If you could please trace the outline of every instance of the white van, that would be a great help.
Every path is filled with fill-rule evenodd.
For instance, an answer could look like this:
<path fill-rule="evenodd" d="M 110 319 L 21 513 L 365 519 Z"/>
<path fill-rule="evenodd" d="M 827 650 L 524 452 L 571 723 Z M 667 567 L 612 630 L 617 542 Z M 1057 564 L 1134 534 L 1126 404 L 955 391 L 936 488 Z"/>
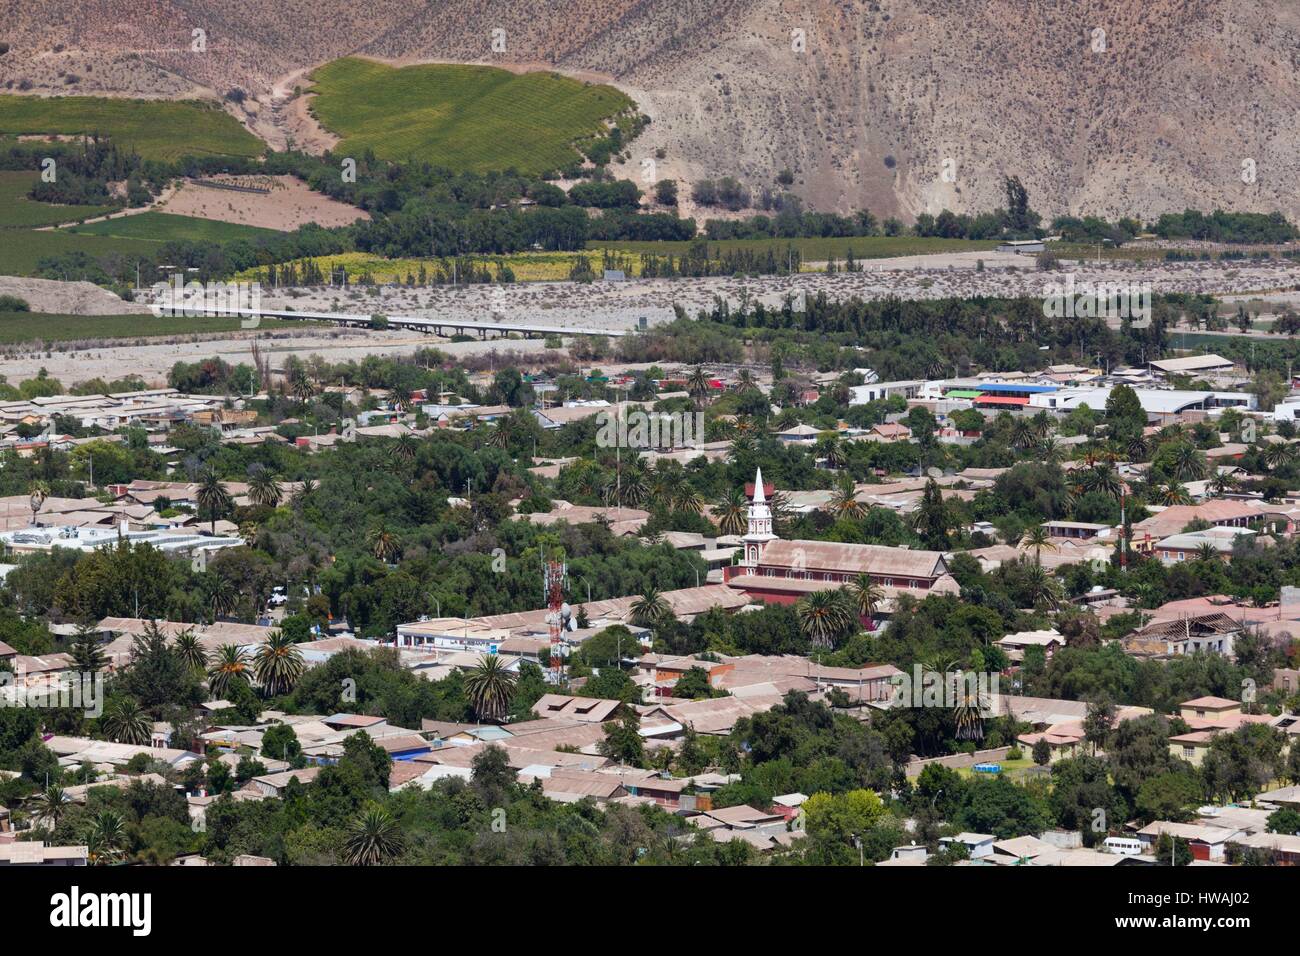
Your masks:
<path fill-rule="evenodd" d="M 1129 856 L 1134 855 L 1141 855 L 1143 843 L 1137 838 L 1113 837 L 1108 837 L 1103 844 L 1105 851 L 1113 854 Z"/>

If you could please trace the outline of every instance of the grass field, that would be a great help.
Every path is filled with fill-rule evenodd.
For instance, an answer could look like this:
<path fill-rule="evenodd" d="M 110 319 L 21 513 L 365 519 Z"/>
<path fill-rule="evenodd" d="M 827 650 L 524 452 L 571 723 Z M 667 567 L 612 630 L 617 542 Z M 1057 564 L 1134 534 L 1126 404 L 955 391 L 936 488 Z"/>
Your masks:
<path fill-rule="evenodd" d="M 67 228 L 61 231 L 78 235 L 115 237 L 154 242 L 178 240 L 224 242 L 240 239 L 253 239 L 278 235 L 276 230 L 200 218 L 156 212 L 145 212 L 135 215 L 125 216 Z"/>
<path fill-rule="evenodd" d="M 39 173 L 35 171 L 0 171 L 0 228 L 44 226 L 96 217 L 110 211 L 114 207 L 104 206 L 58 205 L 33 201 L 27 195 L 38 179 Z"/>
<path fill-rule="evenodd" d="M 41 258 L 75 252 L 83 252 L 97 258 L 116 254 L 150 256 L 159 248 L 156 242 L 75 234 L 65 231 L 41 231 L 26 229 L 0 229 L 0 275 L 33 275 Z"/>
<path fill-rule="evenodd" d="M 770 249 L 781 252 L 792 246 L 797 249 L 805 262 L 821 262 L 833 257 L 842 261 L 851 249 L 856 259 L 884 258 L 942 253 L 986 251 L 995 249 L 999 242 L 993 241 L 935 238 L 931 237 L 902 237 L 871 236 L 866 237 L 721 240 L 708 242 L 712 256 L 724 251 L 746 250 L 761 253 Z M 662 241 L 658 242 L 611 242 L 589 243 L 589 248 L 609 248 L 631 254 L 683 255 L 689 248 L 692 241 Z"/>
<path fill-rule="evenodd" d="M 173 160 L 188 155 L 258 156 L 264 151 L 266 145 L 246 130 L 231 116 L 215 106 L 195 100 L 163 101 L 91 97 L 47 97 L 0 95 L 0 133 L 24 135 L 33 134 L 71 135 L 97 133 L 111 137 L 122 147 L 132 149 L 146 159 Z"/>
<path fill-rule="evenodd" d="M 603 131 L 604 123 L 635 104 L 625 95 L 611 86 L 588 84 L 549 72 L 517 74 L 493 67 L 461 65 L 424 65 L 396 68 L 358 58 L 341 58 L 314 71 L 312 110 L 319 122 L 343 140 L 333 152 L 346 156 L 371 148 L 379 158 L 424 160 L 458 170 L 483 171 L 512 168 L 535 174 L 561 167 L 579 157 L 573 143 Z"/>
<path fill-rule="evenodd" d="M 222 318 L 194 317 L 157 317 L 150 315 L 85 316 L 14 312 L 10 313 L 0 312 L 0 346 L 37 341 L 50 342 L 103 339 L 126 339 L 237 331 L 241 329 L 241 319 L 237 317 Z M 259 330 L 318 327 L 318 323 L 312 323 L 263 318 L 258 326 Z"/>

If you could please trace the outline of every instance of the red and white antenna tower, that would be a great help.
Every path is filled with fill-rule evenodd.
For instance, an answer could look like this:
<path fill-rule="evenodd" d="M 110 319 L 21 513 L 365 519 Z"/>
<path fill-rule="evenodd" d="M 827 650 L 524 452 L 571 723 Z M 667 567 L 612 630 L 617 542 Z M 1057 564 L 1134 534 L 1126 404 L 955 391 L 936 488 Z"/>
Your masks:
<path fill-rule="evenodd" d="M 550 639 L 550 666 L 552 679 L 558 683 L 563 679 L 564 661 L 562 654 L 562 636 L 565 625 L 564 612 L 567 608 L 564 597 L 567 574 L 567 568 L 564 562 L 552 559 L 543 565 L 543 581 L 548 611 L 547 617 Z"/>

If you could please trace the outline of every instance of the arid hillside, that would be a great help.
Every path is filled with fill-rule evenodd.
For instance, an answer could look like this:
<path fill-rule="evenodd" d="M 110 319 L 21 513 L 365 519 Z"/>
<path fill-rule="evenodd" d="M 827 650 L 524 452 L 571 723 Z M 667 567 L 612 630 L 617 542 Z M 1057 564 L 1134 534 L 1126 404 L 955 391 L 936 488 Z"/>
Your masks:
<path fill-rule="evenodd" d="M 349 52 L 405 61 L 428 59 L 539 66 L 614 80 L 654 119 L 635 147 L 625 175 L 641 177 L 643 160 L 662 152 L 652 172 L 688 181 L 730 173 L 758 188 L 787 166 L 796 172 L 797 191 L 821 208 L 869 207 L 880 215 L 979 209 L 999 204 L 1001 174 L 1019 174 L 1040 211 L 1147 215 L 1191 206 L 1283 211 L 1300 218 L 1300 47 L 1300 5 L 1259 0 L 590 0 L 374 0 L 365 4 L 325 0 L 107 0 L 30 5 L 4 0 L 0 88 L 89 93 L 107 91 L 169 95 L 194 86 L 221 94 L 236 86 L 252 94 L 248 120 L 273 142 L 297 112 L 284 102 L 304 69 Z M 192 51 L 192 30 L 205 29 L 206 51 Z M 313 141 L 295 126 L 296 142 Z"/>

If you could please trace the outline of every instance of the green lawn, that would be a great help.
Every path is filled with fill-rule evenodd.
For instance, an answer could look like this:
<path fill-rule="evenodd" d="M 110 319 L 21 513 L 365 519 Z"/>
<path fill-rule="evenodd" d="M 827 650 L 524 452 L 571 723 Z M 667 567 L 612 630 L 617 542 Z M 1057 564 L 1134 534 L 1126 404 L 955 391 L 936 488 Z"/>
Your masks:
<path fill-rule="evenodd" d="M 119 146 L 137 151 L 143 158 L 170 161 L 188 155 L 258 156 L 265 150 L 265 144 L 245 129 L 238 121 L 215 105 L 195 100 L 169 101 L 90 97 L 48 97 L 0 95 L 0 134 L 52 134 L 69 135 L 99 133 L 111 137 Z"/>
<path fill-rule="evenodd" d="M 28 194 L 38 179 L 40 173 L 34 171 L 0 171 L 0 228 L 15 227 L 32 227 L 50 225 L 96 217 L 112 210 L 112 206 L 59 205 L 39 202 L 28 198 Z"/>
<path fill-rule="evenodd" d="M 24 312 L 0 313 L 0 343 L 5 345 L 35 341 L 54 342 L 103 338 L 130 338 L 235 331 L 241 329 L 241 319 L 237 317 L 157 317 L 150 315 L 128 315 L 94 316 L 43 314 Z M 259 330 L 305 327 L 314 327 L 313 323 L 268 318 L 261 319 Z"/>
<path fill-rule="evenodd" d="M 424 65 L 396 68 L 358 58 L 343 58 L 314 71 L 312 110 L 319 121 L 343 140 L 333 152 L 339 156 L 356 155 L 370 147 L 380 158 L 424 160 L 458 170 L 483 171 L 511 168 L 534 174 L 561 167 L 579 157 L 573 143 L 604 131 L 604 123 L 635 104 L 614 87 L 586 83 L 548 72 L 517 74 L 493 67 L 461 65 Z"/>
<path fill-rule="evenodd" d="M 200 218 L 157 212 L 146 212 L 68 228 L 62 231 L 78 235 L 107 236 L 154 242 L 178 240 L 224 242 L 242 239 L 250 240 L 279 235 L 275 230 Z"/>
<path fill-rule="evenodd" d="M 843 261 L 850 250 L 856 259 L 868 259 L 956 252 L 988 251 L 1000 244 L 996 241 L 936 238 L 932 237 L 898 237 L 870 236 L 864 237 L 827 238 L 822 237 L 785 239 L 777 238 L 708 241 L 710 254 L 714 256 L 723 251 L 746 250 L 761 253 L 770 249 L 780 252 L 793 245 L 805 261 L 825 261 L 832 257 Z M 692 241 L 653 241 L 649 242 L 588 242 L 588 248 L 610 248 L 631 254 L 682 255 L 689 249 Z"/>

